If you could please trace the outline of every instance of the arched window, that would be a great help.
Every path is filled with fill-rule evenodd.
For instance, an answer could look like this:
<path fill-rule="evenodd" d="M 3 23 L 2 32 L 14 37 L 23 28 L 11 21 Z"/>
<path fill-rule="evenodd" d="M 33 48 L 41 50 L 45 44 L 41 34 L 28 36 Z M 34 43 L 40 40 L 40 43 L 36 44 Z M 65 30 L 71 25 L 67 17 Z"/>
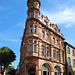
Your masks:
<path fill-rule="evenodd" d="M 46 55 L 49 56 L 49 48 L 47 46 Z"/>
<path fill-rule="evenodd" d="M 70 54 L 70 49 L 71 48 L 67 47 L 67 53 Z"/>
<path fill-rule="evenodd" d="M 58 41 L 57 39 L 56 44 L 58 47 Z"/>
<path fill-rule="evenodd" d="M 42 44 L 41 49 L 41 54 L 44 55 L 44 46 Z"/>
<path fill-rule="evenodd" d="M 60 71 L 58 67 L 54 67 L 54 75 L 60 75 Z"/>
<path fill-rule="evenodd" d="M 32 52 L 32 40 L 30 40 L 29 43 L 29 52 Z"/>
<path fill-rule="evenodd" d="M 36 41 L 34 41 L 34 52 L 36 52 Z"/>
<path fill-rule="evenodd" d="M 33 27 L 34 26 L 30 25 L 30 33 L 34 32 L 33 31 Z"/>
<path fill-rule="evenodd" d="M 44 64 L 42 67 L 42 75 L 50 75 L 50 69 L 48 65 Z"/>

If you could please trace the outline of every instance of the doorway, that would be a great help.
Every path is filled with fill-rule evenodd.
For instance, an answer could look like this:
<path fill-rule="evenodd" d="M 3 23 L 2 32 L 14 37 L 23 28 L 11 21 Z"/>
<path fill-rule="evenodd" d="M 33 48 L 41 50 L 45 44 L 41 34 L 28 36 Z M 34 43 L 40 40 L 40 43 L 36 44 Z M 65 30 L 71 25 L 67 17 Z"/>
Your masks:
<path fill-rule="evenodd" d="M 35 75 L 35 69 L 33 68 L 29 68 L 28 73 L 28 75 Z"/>

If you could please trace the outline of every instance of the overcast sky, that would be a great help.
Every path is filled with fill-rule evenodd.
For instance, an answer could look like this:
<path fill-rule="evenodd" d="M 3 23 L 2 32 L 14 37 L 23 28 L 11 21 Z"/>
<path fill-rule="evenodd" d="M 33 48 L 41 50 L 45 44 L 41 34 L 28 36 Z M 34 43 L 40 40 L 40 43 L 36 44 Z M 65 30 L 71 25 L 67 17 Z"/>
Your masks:
<path fill-rule="evenodd" d="M 27 16 L 27 0 L 0 0 L 0 47 L 6 46 L 12 49 L 15 53 L 17 57 L 16 56 L 16 61 L 12 63 L 15 67 L 16 68 L 19 62 L 20 56 L 20 51 L 21 41 L 23 41 L 19 38 L 23 36 L 24 29 L 25 27 L 25 23 Z M 53 23 L 57 24 L 61 31 L 61 33 L 63 33 L 65 37 L 67 42 L 74 46 L 75 46 L 75 0 L 41 0 L 41 5 L 40 9 L 41 15 L 44 14 L 42 15 L 47 15 L 51 23 Z"/>

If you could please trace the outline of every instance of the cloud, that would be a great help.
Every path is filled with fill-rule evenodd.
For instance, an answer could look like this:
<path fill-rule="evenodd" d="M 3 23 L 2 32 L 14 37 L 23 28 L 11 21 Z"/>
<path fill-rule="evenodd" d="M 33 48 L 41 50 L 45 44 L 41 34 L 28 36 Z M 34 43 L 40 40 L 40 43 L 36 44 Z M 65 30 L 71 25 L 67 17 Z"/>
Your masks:
<path fill-rule="evenodd" d="M 45 10 L 41 9 L 42 14 L 47 15 L 52 23 L 56 23 L 60 25 L 62 24 L 66 26 L 63 26 L 67 28 L 70 27 L 75 24 L 75 9 L 74 11 L 75 7 L 75 6 L 69 7 L 68 6 L 65 8 L 65 9 L 57 11 L 59 12 L 55 12 L 43 11 Z M 65 25 L 66 24 L 68 25 Z"/>
<path fill-rule="evenodd" d="M 19 23 L 15 26 L 20 26 L 24 28 L 25 28 L 25 22 L 24 21 Z"/>
<path fill-rule="evenodd" d="M 67 24 L 69 25 L 65 25 L 65 28 L 68 28 L 72 26 L 71 24 Z"/>
<path fill-rule="evenodd" d="M 0 11 L 7 11 L 9 9 L 5 7 L 0 7 Z"/>
<path fill-rule="evenodd" d="M 20 42 L 20 40 L 10 39 L 5 39 L 6 41 L 15 42 Z"/>

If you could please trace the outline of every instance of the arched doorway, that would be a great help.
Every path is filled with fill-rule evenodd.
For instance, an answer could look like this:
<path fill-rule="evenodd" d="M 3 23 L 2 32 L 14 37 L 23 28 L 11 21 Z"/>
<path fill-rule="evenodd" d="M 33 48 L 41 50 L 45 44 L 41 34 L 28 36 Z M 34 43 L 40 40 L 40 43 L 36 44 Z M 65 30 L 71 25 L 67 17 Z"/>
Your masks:
<path fill-rule="evenodd" d="M 48 65 L 46 64 L 45 63 L 42 67 L 42 75 L 50 75 L 50 69 Z"/>
<path fill-rule="evenodd" d="M 28 73 L 28 75 L 35 75 L 35 69 L 33 68 L 29 68 Z"/>
<path fill-rule="evenodd" d="M 60 75 L 60 71 L 58 67 L 54 67 L 54 75 Z"/>

